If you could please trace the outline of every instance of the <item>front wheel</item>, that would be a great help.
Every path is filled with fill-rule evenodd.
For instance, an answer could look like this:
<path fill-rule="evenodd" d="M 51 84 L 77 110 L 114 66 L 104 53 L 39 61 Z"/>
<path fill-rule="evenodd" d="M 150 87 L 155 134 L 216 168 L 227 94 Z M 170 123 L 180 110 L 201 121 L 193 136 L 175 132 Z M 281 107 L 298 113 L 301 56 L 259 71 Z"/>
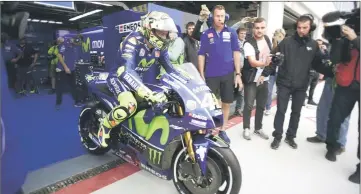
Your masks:
<path fill-rule="evenodd" d="M 194 177 L 183 172 L 182 171 L 182 167 L 188 159 L 186 149 L 184 148 L 178 152 L 174 159 L 173 165 L 172 167 L 173 181 L 179 193 L 192 194 L 238 194 L 240 190 L 242 181 L 242 177 L 241 168 L 238 160 L 230 148 L 210 148 L 207 155 L 207 172 L 206 176 L 202 177 Z"/>

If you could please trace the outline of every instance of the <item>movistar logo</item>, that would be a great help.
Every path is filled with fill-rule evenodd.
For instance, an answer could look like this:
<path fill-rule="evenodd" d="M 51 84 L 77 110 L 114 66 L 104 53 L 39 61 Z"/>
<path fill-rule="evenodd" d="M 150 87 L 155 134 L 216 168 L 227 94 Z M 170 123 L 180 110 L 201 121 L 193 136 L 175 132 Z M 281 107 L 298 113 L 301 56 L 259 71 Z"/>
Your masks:
<path fill-rule="evenodd" d="M 83 52 L 89 52 L 90 48 L 90 44 L 91 42 L 89 36 L 86 41 L 85 43 L 83 40 L 82 44 L 82 48 Z"/>
<path fill-rule="evenodd" d="M 148 141 L 153 135 L 157 130 L 161 130 L 160 145 L 164 145 L 167 143 L 169 136 L 170 131 L 168 119 L 164 116 L 158 116 L 154 117 L 150 123 L 148 124 L 144 122 L 144 117 L 146 110 L 143 110 L 139 112 L 131 119 L 129 119 L 129 128 L 131 129 L 133 128 L 132 123 L 133 119 L 135 123 L 135 127 L 138 134 L 143 137 Z"/>
<path fill-rule="evenodd" d="M 148 149 L 149 157 L 149 162 L 150 160 L 153 164 L 157 164 L 159 165 L 161 160 L 162 152 L 155 149 L 149 147 Z"/>
<path fill-rule="evenodd" d="M 155 59 L 153 58 L 152 60 L 148 61 L 144 58 L 139 62 L 138 66 L 143 66 L 141 67 L 147 68 L 154 64 L 155 63 Z"/>

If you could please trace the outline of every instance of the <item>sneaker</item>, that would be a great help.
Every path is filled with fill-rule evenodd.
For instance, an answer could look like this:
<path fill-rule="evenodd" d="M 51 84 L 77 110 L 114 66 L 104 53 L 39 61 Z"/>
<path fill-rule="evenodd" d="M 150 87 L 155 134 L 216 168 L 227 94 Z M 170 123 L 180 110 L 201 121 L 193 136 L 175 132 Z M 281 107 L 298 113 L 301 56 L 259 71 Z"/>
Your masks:
<path fill-rule="evenodd" d="M 271 148 L 277 150 L 279 148 L 280 144 L 280 140 L 279 140 L 275 138 L 274 138 L 273 142 L 271 144 Z"/>
<path fill-rule="evenodd" d="M 270 137 L 266 134 L 264 132 L 261 128 L 260 130 L 255 130 L 254 133 L 255 134 L 259 136 L 263 139 L 268 140 L 269 138 Z"/>
<path fill-rule="evenodd" d="M 313 137 L 308 137 L 307 140 L 308 142 L 315 143 L 323 143 L 326 141 L 324 140 L 320 137 L 317 135 Z"/>
<path fill-rule="evenodd" d="M 336 151 L 336 155 L 340 155 L 345 152 L 345 147 L 342 147 Z"/>
<path fill-rule="evenodd" d="M 244 128 L 243 134 L 243 138 L 247 140 L 251 140 L 251 134 L 250 129 L 246 128 L 245 130 Z"/>
<path fill-rule="evenodd" d="M 306 104 L 316 106 L 319 105 L 312 100 L 308 100 L 308 103 Z"/>
<path fill-rule="evenodd" d="M 359 169 L 357 170 L 356 171 L 356 172 L 349 176 L 348 180 L 354 183 L 359 184 L 360 184 L 360 173 Z"/>
<path fill-rule="evenodd" d="M 286 143 L 292 147 L 293 149 L 297 149 L 298 146 L 294 140 L 294 138 L 286 138 L 285 140 L 285 144 Z"/>
<path fill-rule="evenodd" d="M 335 162 L 337 158 L 336 155 L 336 153 L 331 151 L 327 151 L 326 155 L 325 156 L 326 159 L 330 161 Z"/>
<path fill-rule="evenodd" d="M 224 130 L 220 130 L 218 134 L 219 137 L 223 139 L 223 140 L 229 144 L 230 144 L 230 140 L 225 131 Z"/>
<path fill-rule="evenodd" d="M 101 123 L 101 126 L 98 132 L 97 137 L 101 146 L 105 148 L 106 147 L 108 147 L 108 143 L 107 145 L 106 140 L 110 138 L 110 129 L 109 129 L 103 125 Z"/>
<path fill-rule="evenodd" d="M 264 114 L 267 116 L 271 114 L 270 110 L 265 110 Z"/>

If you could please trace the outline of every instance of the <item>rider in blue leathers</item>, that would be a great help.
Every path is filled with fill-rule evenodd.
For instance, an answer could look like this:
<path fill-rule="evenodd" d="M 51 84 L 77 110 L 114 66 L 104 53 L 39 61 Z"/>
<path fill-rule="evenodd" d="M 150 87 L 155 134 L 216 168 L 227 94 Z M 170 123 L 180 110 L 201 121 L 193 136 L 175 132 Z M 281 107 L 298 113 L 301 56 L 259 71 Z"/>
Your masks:
<path fill-rule="evenodd" d="M 117 98 L 119 103 L 103 120 L 97 135 L 99 142 L 102 147 L 108 147 L 106 140 L 110 137 L 110 130 L 134 114 L 137 109 L 137 103 L 136 96 L 154 103 L 162 103 L 167 101 L 166 96 L 162 93 L 157 93 L 150 90 L 143 82 L 143 74 L 149 70 L 152 65 L 162 65 L 166 72 L 170 73 L 172 72 L 182 79 L 186 80 L 190 78 L 184 72 L 180 72 L 174 68 L 169 59 L 168 51 L 169 33 L 173 32 L 178 33 L 176 26 L 168 14 L 161 12 L 153 11 L 143 17 L 141 27 L 134 32 L 131 32 L 120 45 L 118 55 L 119 59 L 116 64 L 111 70 L 107 82 L 110 89 Z"/>

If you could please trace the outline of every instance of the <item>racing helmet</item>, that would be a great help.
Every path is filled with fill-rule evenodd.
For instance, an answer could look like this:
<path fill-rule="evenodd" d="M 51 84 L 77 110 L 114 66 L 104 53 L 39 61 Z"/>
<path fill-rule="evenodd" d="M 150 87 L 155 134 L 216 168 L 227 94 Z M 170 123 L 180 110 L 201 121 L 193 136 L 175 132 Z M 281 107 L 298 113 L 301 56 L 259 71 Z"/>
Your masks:
<path fill-rule="evenodd" d="M 169 33 L 178 33 L 178 31 L 174 22 L 172 18 L 167 14 L 163 12 L 153 11 L 146 15 L 141 17 L 141 27 L 139 30 L 145 37 L 151 45 L 152 45 L 156 48 L 163 50 L 167 49 L 170 41 L 170 38 Z M 161 34 L 162 32 L 166 34 L 162 35 Z M 157 31 L 161 31 L 159 32 L 157 34 Z"/>

